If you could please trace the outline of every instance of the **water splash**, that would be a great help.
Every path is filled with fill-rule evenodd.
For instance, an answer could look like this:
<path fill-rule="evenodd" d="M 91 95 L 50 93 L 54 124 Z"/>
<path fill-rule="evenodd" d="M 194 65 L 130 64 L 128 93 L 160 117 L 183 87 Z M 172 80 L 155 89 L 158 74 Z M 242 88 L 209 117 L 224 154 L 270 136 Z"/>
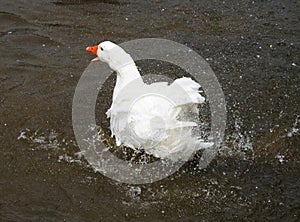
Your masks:
<path fill-rule="evenodd" d="M 279 141 L 285 138 L 289 138 L 300 135 L 300 132 L 298 124 L 300 124 L 300 115 L 297 115 L 295 120 L 291 128 L 285 130 L 285 133 L 283 133 L 279 135 L 271 142 L 265 145 L 265 148 L 267 148 L 275 144 Z M 272 132 L 275 130 L 271 129 L 270 128 L 270 132 Z"/>
<path fill-rule="evenodd" d="M 20 131 L 20 135 L 16 138 L 19 140 L 23 140 L 33 144 L 37 144 L 36 149 L 59 149 L 61 145 L 61 144 L 58 140 L 58 134 L 54 129 L 50 130 L 50 132 L 46 133 L 40 132 L 40 130 L 37 130 L 33 131 L 27 128 L 25 129 Z"/>
<path fill-rule="evenodd" d="M 253 142 L 252 140 L 253 136 L 251 131 L 244 131 L 242 130 L 243 126 L 243 122 L 241 118 L 240 117 L 236 115 L 235 118 L 234 123 L 234 127 L 233 132 L 232 132 L 225 137 L 225 141 L 223 146 L 221 147 L 219 151 L 221 155 L 230 156 L 239 156 L 243 158 L 245 160 L 250 159 L 254 159 L 254 155 Z"/>
<path fill-rule="evenodd" d="M 82 165 L 82 161 L 80 159 L 76 159 L 73 157 L 66 154 L 62 154 L 64 155 L 60 155 L 58 158 L 58 162 L 64 162 L 62 161 L 69 163 L 76 163 Z"/>
<path fill-rule="evenodd" d="M 127 192 L 126 191 L 127 196 L 128 196 L 134 200 L 140 200 L 141 195 L 142 191 L 141 187 L 139 186 L 130 186 Z"/>
<path fill-rule="evenodd" d="M 16 138 L 21 141 L 25 141 L 32 144 L 31 149 L 34 150 L 42 149 L 49 150 L 59 150 L 59 152 L 63 154 L 57 155 L 57 161 L 61 163 L 62 162 L 78 164 L 82 166 L 86 165 L 88 167 L 90 166 L 84 163 L 84 152 L 81 151 L 67 154 L 66 147 L 70 146 L 77 147 L 76 143 L 72 140 L 68 140 L 64 138 L 60 139 L 59 137 L 59 133 L 52 129 L 47 132 L 41 132 L 41 130 L 32 130 L 27 128 L 20 131 L 20 135 Z M 225 137 L 224 145 L 220 148 L 219 153 L 220 155 L 241 158 L 245 160 L 252 160 L 256 157 L 253 145 L 253 132 L 249 131 L 242 131 L 244 125 L 242 119 L 237 115 L 235 115 L 234 128 L 232 132 Z M 126 160 L 130 162 L 137 162 L 141 164 L 147 164 L 149 161 L 149 155 L 146 154 L 137 150 L 136 151 L 127 149 L 124 147 L 120 147 L 116 146 L 114 139 L 101 131 L 92 137 L 87 139 L 86 141 L 90 146 L 92 148 L 96 146 L 96 142 L 100 140 L 105 142 L 107 146 L 107 149 L 118 156 L 121 153 Z M 273 141 L 263 145 L 265 150 L 277 143 L 284 138 L 290 138 L 300 135 L 300 115 L 297 115 L 295 120 L 290 128 L 286 129 L 283 133 L 276 137 Z M 288 159 L 287 154 L 283 152 L 276 152 L 273 157 L 281 164 L 287 163 Z M 90 130 L 94 130 L 96 126 L 90 126 Z M 99 153 L 99 161 L 101 161 L 101 153 Z M 132 187 L 132 193 L 139 193 L 134 191 Z M 270 133 L 275 130 L 270 129 Z M 97 168 L 93 170 L 97 172 Z M 208 126 L 204 125 L 207 129 Z"/>
<path fill-rule="evenodd" d="M 292 137 L 298 135 L 300 135 L 300 126 L 297 125 L 300 124 L 300 115 L 297 115 L 297 116 L 293 124 L 293 125 L 289 131 L 288 130 L 287 137 Z"/>
<path fill-rule="evenodd" d="M 78 152 L 74 154 L 74 156 L 66 154 L 67 148 L 68 147 L 70 146 L 75 147 L 73 146 L 78 147 L 77 146 L 73 140 L 69 140 L 64 138 L 60 139 L 59 137 L 59 133 L 54 130 L 55 129 L 47 130 L 46 132 L 42 132 L 39 130 L 32 130 L 28 128 L 27 128 L 20 131 L 20 134 L 17 138 L 17 140 L 25 141 L 30 144 L 31 144 L 31 149 L 32 151 L 37 150 L 43 150 L 56 151 L 56 153 L 60 153 L 63 152 L 63 154 L 59 155 L 57 161 L 60 162 L 74 163 L 82 165 L 84 165 L 83 160 L 82 162 L 83 156 L 82 152 Z"/>
<path fill-rule="evenodd" d="M 283 164 L 285 161 L 285 155 L 279 154 L 278 154 L 274 157 L 277 158 L 280 163 Z"/>

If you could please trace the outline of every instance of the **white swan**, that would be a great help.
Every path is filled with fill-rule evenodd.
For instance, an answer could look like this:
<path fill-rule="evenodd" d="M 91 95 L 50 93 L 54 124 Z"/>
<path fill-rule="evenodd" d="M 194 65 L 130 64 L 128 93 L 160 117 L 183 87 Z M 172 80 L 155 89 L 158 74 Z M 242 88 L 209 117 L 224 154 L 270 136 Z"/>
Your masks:
<path fill-rule="evenodd" d="M 200 85 L 191 79 L 185 77 L 177 79 L 170 85 L 166 82 L 159 82 L 148 85 L 144 83 L 140 74 L 131 56 L 124 51 L 121 47 L 109 41 L 105 41 L 96 46 L 87 47 L 86 51 L 91 52 L 97 56 L 93 61 L 102 61 L 108 64 L 112 70 L 116 71 L 117 75 L 116 85 L 113 92 L 112 105 L 106 114 L 110 121 L 110 128 L 113 136 L 115 136 L 117 145 L 124 145 L 134 149 L 144 149 L 146 153 L 153 155 L 159 158 L 174 160 L 188 160 L 197 150 L 209 147 L 213 144 L 205 141 L 193 136 L 192 128 L 198 125 L 190 119 L 192 113 L 193 117 L 198 117 L 198 110 L 197 105 L 205 101 L 204 97 L 199 94 Z"/>

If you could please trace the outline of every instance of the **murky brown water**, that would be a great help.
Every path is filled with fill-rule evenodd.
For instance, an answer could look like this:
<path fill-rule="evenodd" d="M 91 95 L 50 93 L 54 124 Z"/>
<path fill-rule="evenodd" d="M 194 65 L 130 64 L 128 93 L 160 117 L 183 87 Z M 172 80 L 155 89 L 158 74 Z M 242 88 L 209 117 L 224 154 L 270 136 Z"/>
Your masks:
<path fill-rule="evenodd" d="M 0 48 L 1 52 L 0 73 L 0 159 L 1 163 L 0 191 L 0 221 L 239 221 L 298 221 L 300 217 L 300 149 L 300 106 L 299 48 L 300 42 L 299 17 L 300 3 L 296 1 L 153 1 L 146 2 L 134 1 L 103 0 L 29 1 L 14 0 L 0 2 Z M 197 169 L 197 157 L 185 165 L 180 171 L 166 179 L 152 184 L 136 186 L 116 183 L 89 168 L 86 162 L 75 154 L 79 151 L 74 138 L 71 119 L 73 94 L 81 74 L 89 63 L 91 56 L 85 52 L 85 47 L 106 39 L 119 43 L 129 40 L 143 37 L 156 37 L 169 39 L 187 45 L 196 51 L 210 63 L 218 78 L 226 97 L 228 112 L 228 123 L 225 143 L 221 153 L 206 170 Z"/>

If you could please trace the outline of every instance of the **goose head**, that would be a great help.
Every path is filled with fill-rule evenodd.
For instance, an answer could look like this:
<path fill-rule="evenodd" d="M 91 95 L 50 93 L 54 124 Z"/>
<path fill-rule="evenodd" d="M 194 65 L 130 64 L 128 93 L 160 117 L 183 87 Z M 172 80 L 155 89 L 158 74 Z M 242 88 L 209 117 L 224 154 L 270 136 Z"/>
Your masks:
<path fill-rule="evenodd" d="M 117 71 L 126 66 L 127 65 L 134 63 L 134 62 L 129 54 L 124 51 L 121 47 L 114 43 L 109 41 L 103 41 L 105 42 L 101 42 L 99 45 L 91 46 L 86 48 L 86 51 L 90 52 L 97 56 L 97 57 L 90 61 L 95 62 L 100 61 L 104 62 L 108 64 L 112 70 Z"/>

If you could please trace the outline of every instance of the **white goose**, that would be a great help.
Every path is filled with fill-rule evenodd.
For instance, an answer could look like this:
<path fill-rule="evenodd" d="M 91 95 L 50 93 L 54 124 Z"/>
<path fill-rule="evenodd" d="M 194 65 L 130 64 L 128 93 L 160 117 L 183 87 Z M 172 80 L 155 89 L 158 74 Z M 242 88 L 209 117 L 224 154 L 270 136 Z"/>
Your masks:
<path fill-rule="evenodd" d="M 204 97 L 199 94 L 200 85 L 191 79 L 185 77 L 177 79 L 170 85 L 166 82 L 162 82 L 154 83 L 149 85 L 144 82 L 131 56 L 124 51 L 121 47 L 109 41 L 105 41 L 96 46 L 87 47 L 86 51 L 91 52 L 97 56 L 93 61 L 102 61 L 108 64 L 117 74 L 116 84 L 113 92 L 112 105 L 106 114 L 110 121 L 110 128 L 113 136 L 115 136 L 117 145 L 124 145 L 133 149 L 144 149 L 146 153 L 153 155 L 158 158 L 174 160 L 188 160 L 197 150 L 210 147 L 212 143 L 206 142 L 193 135 L 192 129 L 198 124 L 190 119 L 191 115 L 197 118 L 198 114 L 198 110 L 197 106 L 205 101 Z"/>

